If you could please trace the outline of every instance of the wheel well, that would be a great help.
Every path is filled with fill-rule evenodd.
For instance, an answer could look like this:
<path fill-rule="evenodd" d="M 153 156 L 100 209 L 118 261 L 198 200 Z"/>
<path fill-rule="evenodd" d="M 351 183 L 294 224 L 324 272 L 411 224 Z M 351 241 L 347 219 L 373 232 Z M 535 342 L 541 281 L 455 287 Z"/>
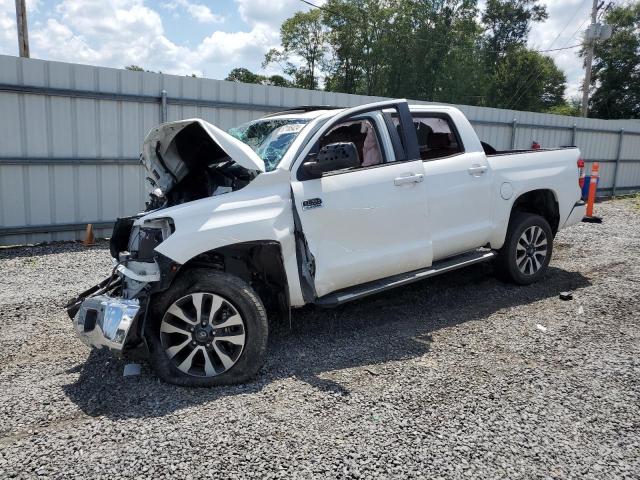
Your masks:
<path fill-rule="evenodd" d="M 516 211 L 536 214 L 541 216 L 546 219 L 551 227 L 554 237 L 558 230 L 560 218 L 558 203 L 554 194 L 551 190 L 545 189 L 540 189 L 527 192 L 518 197 L 512 206 L 510 221 Z"/>
<path fill-rule="evenodd" d="M 290 305 L 287 278 L 282 253 L 281 246 L 278 242 L 265 240 L 239 243 L 201 253 L 184 264 L 180 271 L 196 268 L 210 268 L 226 272 L 241 278 L 255 290 L 269 314 L 276 314 L 288 318 Z"/>

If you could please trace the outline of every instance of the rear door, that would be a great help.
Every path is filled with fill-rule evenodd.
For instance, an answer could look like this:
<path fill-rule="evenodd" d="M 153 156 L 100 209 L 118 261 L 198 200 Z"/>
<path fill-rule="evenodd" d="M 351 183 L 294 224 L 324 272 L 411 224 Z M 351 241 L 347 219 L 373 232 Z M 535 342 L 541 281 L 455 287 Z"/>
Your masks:
<path fill-rule="evenodd" d="M 486 245 L 489 241 L 492 231 L 493 175 L 485 153 L 476 151 L 466 151 L 465 147 L 452 119 L 445 113 L 413 112 L 413 120 L 416 127 L 420 154 L 424 162 L 425 182 L 433 246 L 433 259 L 438 260 Z"/>
<path fill-rule="evenodd" d="M 303 158 L 298 159 L 292 173 L 292 186 L 296 210 L 310 251 L 315 261 L 314 285 L 317 297 L 351 286 L 428 266 L 431 262 L 431 243 L 429 237 L 423 163 L 418 154 L 414 128 L 395 129 L 389 117 L 381 113 L 383 108 L 393 108 L 397 110 L 404 127 L 412 127 L 411 118 L 406 102 L 382 102 L 375 104 L 349 109 L 336 116 L 311 140 L 311 144 L 302 156 L 318 147 L 324 138 L 357 130 L 352 127 L 359 122 L 368 122 L 375 131 L 375 142 L 368 131 L 362 147 L 361 167 L 326 173 L 320 178 L 304 180 L 298 174 Z M 374 143 L 378 144 L 380 155 L 369 153 Z M 360 130 L 370 128 L 364 123 Z M 340 142 L 348 139 L 336 137 Z"/>

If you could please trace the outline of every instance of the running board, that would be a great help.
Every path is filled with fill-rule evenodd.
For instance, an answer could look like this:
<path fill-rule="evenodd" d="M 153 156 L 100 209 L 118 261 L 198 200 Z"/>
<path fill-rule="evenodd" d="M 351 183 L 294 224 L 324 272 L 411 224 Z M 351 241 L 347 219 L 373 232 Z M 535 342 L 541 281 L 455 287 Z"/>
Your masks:
<path fill-rule="evenodd" d="M 385 291 L 394 288 L 406 285 L 447 272 L 475 264 L 485 262 L 492 259 L 496 256 L 496 251 L 479 250 L 455 256 L 448 259 L 436 262 L 431 267 L 393 276 L 359 285 L 328 294 L 317 299 L 314 303 L 321 307 L 332 308 L 347 302 Z"/>

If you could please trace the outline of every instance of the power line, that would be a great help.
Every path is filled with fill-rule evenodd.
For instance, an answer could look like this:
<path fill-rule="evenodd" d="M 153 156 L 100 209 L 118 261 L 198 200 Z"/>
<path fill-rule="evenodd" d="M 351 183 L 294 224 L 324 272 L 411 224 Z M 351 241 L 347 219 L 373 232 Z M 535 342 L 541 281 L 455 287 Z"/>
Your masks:
<path fill-rule="evenodd" d="M 582 44 L 581 44 L 570 45 L 572 46 L 561 47 L 552 49 L 536 50 L 532 50 L 540 53 L 549 52 L 558 51 L 570 49 L 577 48 L 582 46 Z"/>
<path fill-rule="evenodd" d="M 529 74 L 523 84 L 517 88 L 514 94 L 507 103 L 507 109 L 509 109 L 519 101 L 526 91 L 528 86 L 532 79 L 536 82 L 543 72 L 541 69 L 539 73 L 534 71 Z M 570 19 L 566 23 L 562 30 L 558 33 L 552 42 L 548 45 L 549 49 L 559 38 L 569 25 L 575 18 L 578 13 L 588 0 L 584 0 L 578 9 L 576 9 Z M 585 22 L 583 22 L 568 40 L 572 40 L 576 33 L 581 29 Z M 558 54 L 556 54 L 551 57 L 554 61 Z M 559 51 L 564 49 L 564 48 L 556 50 Z"/>
<path fill-rule="evenodd" d="M 525 87 L 520 94 L 516 99 L 514 103 L 515 106 L 522 96 L 526 91 L 527 84 L 528 84 L 531 79 L 530 77 L 526 82 Z M 588 19 L 584 21 L 583 21 L 576 31 L 574 32 L 570 38 L 570 40 L 580 31 Z M 534 82 L 538 80 L 543 73 L 545 71 L 541 69 L 538 73 L 533 80 Z M 509 101 L 507 109 L 510 109 L 511 103 Z M 554 61 L 557 56 L 557 54 L 552 57 Z"/>

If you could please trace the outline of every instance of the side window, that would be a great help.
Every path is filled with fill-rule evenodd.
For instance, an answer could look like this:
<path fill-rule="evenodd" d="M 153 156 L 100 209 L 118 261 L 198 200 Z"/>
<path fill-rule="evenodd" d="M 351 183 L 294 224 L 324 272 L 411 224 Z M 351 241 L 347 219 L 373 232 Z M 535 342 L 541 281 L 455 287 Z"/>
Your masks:
<path fill-rule="evenodd" d="M 439 116 L 430 116 L 427 114 L 413 114 L 413 121 L 417 136 L 421 159 L 427 161 L 462 153 L 463 150 L 451 125 L 450 120 Z M 394 122 L 400 129 L 398 119 L 394 117 Z"/>
<path fill-rule="evenodd" d="M 414 125 L 416 128 L 421 159 L 426 160 L 431 160 L 456 154 L 461 153 L 462 150 L 452 129 L 449 120 L 440 117 L 414 116 Z"/>
<path fill-rule="evenodd" d="M 372 120 L 366 119 L 359 120 L 347 121 L 336 125 L 323 136 L 319 141 L 320 148 L 330 144 L 342 142 L 351 142 L 355 145 L 359 158 L 360 167 L 367 167 L 383 163 L 383 155 L 380 141 Z"/>

